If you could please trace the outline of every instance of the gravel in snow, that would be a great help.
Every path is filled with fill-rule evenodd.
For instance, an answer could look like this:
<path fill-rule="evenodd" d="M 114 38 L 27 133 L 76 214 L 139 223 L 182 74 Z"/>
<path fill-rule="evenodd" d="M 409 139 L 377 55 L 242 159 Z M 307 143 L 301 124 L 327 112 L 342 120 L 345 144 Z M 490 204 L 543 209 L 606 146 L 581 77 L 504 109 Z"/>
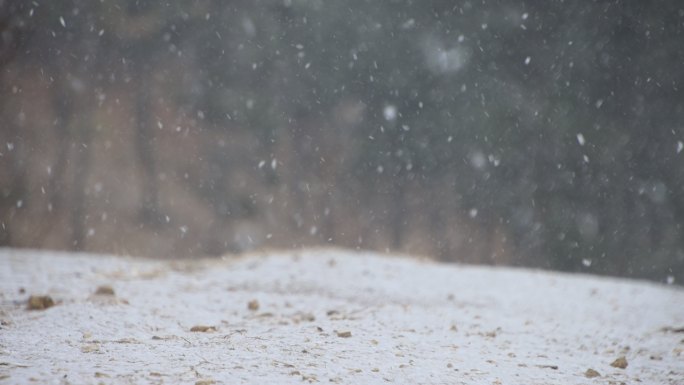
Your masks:
<path fill-rule="evenodd" d="M 0 383 L 110 384 L 129 383 L 142 384 L 331 383 L 484 384 L 684 384 L 684 289 L 639 281 L 519 269 L 441 264 L 429 261 L 331 249 L 264 253 L 210 260 L 165 261 L 108 256 L 0 249 Z"/>

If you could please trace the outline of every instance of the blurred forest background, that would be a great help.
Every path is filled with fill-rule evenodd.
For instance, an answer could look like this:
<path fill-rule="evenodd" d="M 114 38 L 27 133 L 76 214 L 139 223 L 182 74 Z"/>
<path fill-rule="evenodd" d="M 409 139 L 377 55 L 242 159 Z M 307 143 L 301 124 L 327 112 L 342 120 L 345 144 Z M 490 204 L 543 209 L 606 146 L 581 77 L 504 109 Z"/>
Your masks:
<path fill-rule="evenodd" d="M 216 255 L 262 248 L 325 245 L 416 253 L 447 261 L 517 265 L 684 282 L 684 5 L 679 1 L 548 1 L 538 2 L 405 0 L 401 1 L 243 0 L 148 1 L 144 0 L 0 0 L 0 245 L 168 257 Z"/>

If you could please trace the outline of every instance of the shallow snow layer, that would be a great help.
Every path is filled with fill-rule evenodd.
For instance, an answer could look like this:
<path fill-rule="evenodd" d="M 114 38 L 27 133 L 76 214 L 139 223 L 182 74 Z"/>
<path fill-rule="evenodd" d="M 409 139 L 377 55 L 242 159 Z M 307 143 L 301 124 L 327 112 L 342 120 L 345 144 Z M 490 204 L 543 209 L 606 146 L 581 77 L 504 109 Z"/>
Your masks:
<path fill-rule="evenodd" d="M 334 250 L 315 250 L 197 261 L 157 261 L 105 256 L 0 249 L 0 383 L 194 383 L 201 384 L 334 382 L 341 383 L 552 384 L 684 384 L 684 299 L 684 290 L 652 283 L 517 269 L 448 265 L 416 260 Z M 45 310 L 27 310 L 27 298 L 31 295 L 49 295 L 57 304 Z M 111 285 L 116 295 L 94 295 L 97 287 Z M 629 365 L 622 370 L 610 364 L 623 355 Z M 597 370 L 601 377 L 587 378 L 587 369 Z M 190 330 L 199 325 L 206 332 Z"/>

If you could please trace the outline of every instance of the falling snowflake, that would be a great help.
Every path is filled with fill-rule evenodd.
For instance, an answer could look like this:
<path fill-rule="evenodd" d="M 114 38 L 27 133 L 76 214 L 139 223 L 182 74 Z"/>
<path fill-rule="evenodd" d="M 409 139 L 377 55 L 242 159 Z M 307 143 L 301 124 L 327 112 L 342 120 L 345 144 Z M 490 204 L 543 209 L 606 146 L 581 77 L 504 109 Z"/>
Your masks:
<path fill-rule="evenodd" d="M 584 137 L 583 134 L 579 133 L 577 135 L 577 140 L 580 146 L 584 146 L 586 142 Z"/>

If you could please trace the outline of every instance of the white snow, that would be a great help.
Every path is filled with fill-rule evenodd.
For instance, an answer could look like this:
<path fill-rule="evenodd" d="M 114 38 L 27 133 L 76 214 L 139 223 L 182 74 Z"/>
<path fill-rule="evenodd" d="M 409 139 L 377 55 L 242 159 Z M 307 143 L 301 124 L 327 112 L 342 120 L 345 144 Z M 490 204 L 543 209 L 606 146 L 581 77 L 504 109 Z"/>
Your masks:
<path fill-rule="evenodd" d="M 337 250 L 314 250 L 266 253 L 212 260 L 166 261 L 106 256 L 0 249 L 0 380 L 4 383 L 202 383 L 322 383 L 575 384 L 610 383 L 684 384 L 684 335 L 678 329 L 684 327 L 684 290 L 680 287 L 637 281 L 519 269 L 440 264 L 423 260 Z M 49 294 L 58 304 L 46 310 L 26 310 L 26 301 L 30 294 Z M 99 285 L 111 285 L 117 296 L 93 295 Z M 624 370 L 609 365 L 623 355 L 629 364 Z M 197 325 L 216 327 L 214 332 L 190 332 Z M 583 374 L 591 367 L 602 375 L 592 379 Z M 247 303 L 257 299 L 259 310 L 249 310 Z"/>

